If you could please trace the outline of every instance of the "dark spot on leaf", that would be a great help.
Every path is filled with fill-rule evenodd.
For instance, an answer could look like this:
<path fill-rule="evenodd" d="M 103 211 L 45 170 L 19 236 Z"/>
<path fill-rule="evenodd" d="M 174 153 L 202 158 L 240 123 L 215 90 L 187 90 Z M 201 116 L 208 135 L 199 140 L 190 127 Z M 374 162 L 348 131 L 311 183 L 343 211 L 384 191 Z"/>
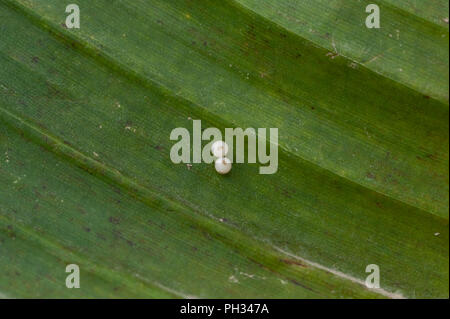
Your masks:
<path fill-rule="evenodd" d="M 295 280 L 291 279 L 289 279 L 289 281 L 298 286 L 302 286 L 301 287 L 310 291 L 313 291 L 313 289 L 310 289 L 312 288 L 306 286 Z"/>
<path fill-rule="evenodd" d="M 38 63 L 39 61 L 39 57 L 34 56 L 32 59 L 33 64 L 34 63 Z"/>
<path fill-rule="evenodd" d="M 116 217 L 110 217 L 109 220 L 110 223 L 115 224 L 116 224 L 116 225 L 120 223 L 120 218 Z"/>
<path fill-rule="evenodd" d="M 15 233 L 11 231 L 11 232 L 8 233 L 8 237 L 12 239 L 15 239 L 16 238 L 16 234 Z"/>
<path fill-rule="evenodd" d="M 245 32 L 249 35 L 249 36 L 251 39 L 255 39 L 256 38 L 256 34 L 254 30 L 254 26 L 252 25 L 250 25 L 249 28 L 250 29 Z"/>
<path fill-rule="evenodd" d="M 373 173 L 369 172 L 366 174 L 367 179 L 368 178 L 371 179 L 375 179 L 375 175 Z"/>
<path fill-rule="evenodd" d="M 291 196 L 289 192 L 290 191 L 284 190 L 282 190 L 282 193 L 285 197 L 290 198 L 291 198 Z"/>

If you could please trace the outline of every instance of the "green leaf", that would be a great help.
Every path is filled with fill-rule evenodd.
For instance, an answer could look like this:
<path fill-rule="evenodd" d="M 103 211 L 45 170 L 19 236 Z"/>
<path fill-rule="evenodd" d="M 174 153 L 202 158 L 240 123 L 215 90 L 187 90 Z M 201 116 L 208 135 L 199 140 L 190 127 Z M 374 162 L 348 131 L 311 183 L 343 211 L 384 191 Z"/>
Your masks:
<path fill-rule="evenodd" d="M 381 11 L 381 29 L 367 29 L 364 24 L 368 1 L 211 1 L 78 1 L 81 11 L 81 29 L 66 29 L 66 2 L 53 0 L 0 0 L 0 270 L 0 297 L 20 297 L 293 298 L 448 298 L 449 273 L 448 40 L 448 1 L 377 1 Z M 173 164 L 170 159 L 170 131 L 179 126 L 192 131 L 192 119 L 200 119 L 203 127 L 279 128 L 279 168 L 274 175 L 258 175 L 259 164 L 233 164 L 231 175 L 219 176 L 210 164 Z M 65 266 L 74 263 L 81 267 L 81 289 L 66 289 Z M 380 266 L 381 289 L 367 289 L 364 284 L 367 264 Z"/>

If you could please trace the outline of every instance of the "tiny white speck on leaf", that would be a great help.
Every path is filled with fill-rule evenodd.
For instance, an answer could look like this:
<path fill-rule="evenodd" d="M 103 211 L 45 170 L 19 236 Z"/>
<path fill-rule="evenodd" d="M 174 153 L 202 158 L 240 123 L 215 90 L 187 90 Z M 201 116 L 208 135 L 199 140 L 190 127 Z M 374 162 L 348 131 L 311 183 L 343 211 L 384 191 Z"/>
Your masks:
<path fill-rule="evenodd" d="M 230 281 L 228 282 L 236 283 L 240 282 L 239 281 L 233 274 L 232 276 L 230 276 L 228 280 Z"/>

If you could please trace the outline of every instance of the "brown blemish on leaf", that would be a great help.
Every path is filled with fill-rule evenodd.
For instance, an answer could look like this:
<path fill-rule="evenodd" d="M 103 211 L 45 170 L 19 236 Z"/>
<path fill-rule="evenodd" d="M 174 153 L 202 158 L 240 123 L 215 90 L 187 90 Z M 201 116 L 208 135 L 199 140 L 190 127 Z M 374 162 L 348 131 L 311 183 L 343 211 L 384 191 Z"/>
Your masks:
<path fill-rule="evenodd" d="M 289 265 L 295 265 L 303 268 L 307 268 L 309 267 L 305 264 L 297 260 L 283 259 L 281 259 L 282 262 Z"/>
<path fill-rule="evenodd" d="M 73 146 L 69 141 L 65 140 L 63 142 L 64 144 L 69 146 Z"/>
<path fill-rule="evenodd" d="M 368 178 L 371 179 L 375 179 L 375 175 L 373 173 L 369 172 L 366 174 L 367 179 Z"/>
<path fill-rule="evenodd" d="M 120 218 L 116 217 L 109 217 L 109 222 L 116 225 L 120 223 Z"/>
<path fill-rule="evenodd" d="M 7 225 L 7 229 L 8 231 L 7 233 L 8 237 L 14 240 L 16 238 L 16 234 L 13 231 L 13 226 L 11 225 Z"/>
<path fill-rule="evenodd" d="M 245 32 L 248 34 L 249 38 L 251 38 L 253 41 L 256 37 L 256 34 L 254 30 L 254 26 L 252 25 L 250 25 L 248 30 Z"/>

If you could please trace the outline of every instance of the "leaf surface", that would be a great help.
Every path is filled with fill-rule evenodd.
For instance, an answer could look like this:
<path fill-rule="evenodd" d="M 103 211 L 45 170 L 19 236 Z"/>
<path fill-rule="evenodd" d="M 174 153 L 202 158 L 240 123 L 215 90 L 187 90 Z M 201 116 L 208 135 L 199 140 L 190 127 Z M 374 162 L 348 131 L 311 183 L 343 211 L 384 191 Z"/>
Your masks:
<path fill-rule="evenodd" d="M 79 1 L 82 25 L 79 30 L 65 28 L 65 4 L 60 1 L 2 0 L 0 4 L 1 29 L 0 56 L 0 178 L 3 186 L 0 191 L 0 264 L 9 275 L 0 277 L 0 294 L 13 297 L 61 296 L 88 297 L 261 297 L 309 298 L 332 297 L 448 297 L 448 45 L 448 29 L 432 20 L 438 11 L 426 11 L 425 16 L 389 5 L 381 7 L 391 25 L 378 34 L 364 27 L 365 5 L 333 0 L 326 8 L 323 1 L 264 1 L 263 6 L 251 1 Z M 202 127 L 277 127 L 279 131 L 279 169 L 275 175 L 258 175 L 259 164 L 235 164 L 229 176 L 219 176 L 208 164 L 176 165 L 170 161 L 170 132 L 177 127 L 192 129 L 192 119 L 202 119 Z M 73 292 L 64 286 L 66 264 L 77 263 L 86 273 L 85 288 Z M 363 286 L 367 264 L 380 265 L 383 290 L 368 290 Z M 307 21 L 319 34 L 331 33 L 335 43 L 291 22 L 281 11 Z M 394 48 L 367 65 L 366 59 L 396 43 Z M 347 21 L 357 37 L 340 22 L 336 30 L 333 16 Z M 403 25 L 399 39 L 385 34 Z M 399 45 L 412 49 L 403 54 Z M 357 47 L 371 49 L 361 54 Z"/>

